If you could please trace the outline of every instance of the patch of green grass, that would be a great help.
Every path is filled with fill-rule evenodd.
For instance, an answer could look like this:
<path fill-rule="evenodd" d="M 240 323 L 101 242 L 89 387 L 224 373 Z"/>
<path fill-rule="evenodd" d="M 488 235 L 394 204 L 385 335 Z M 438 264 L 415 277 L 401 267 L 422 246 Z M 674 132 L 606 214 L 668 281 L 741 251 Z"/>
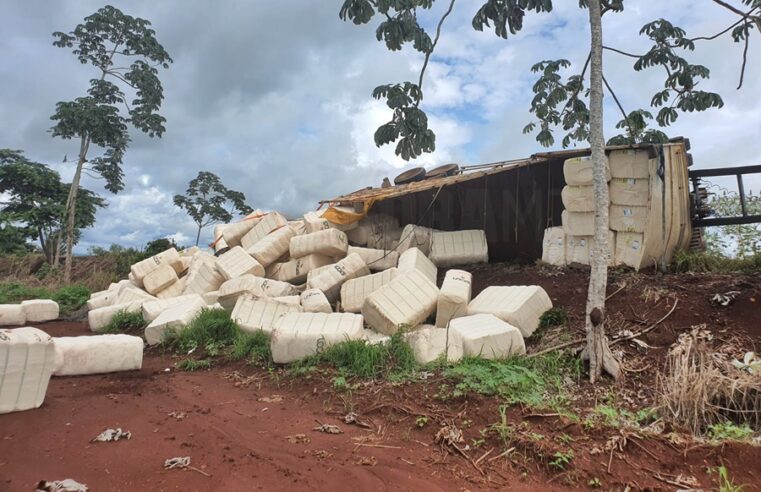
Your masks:
<path fill-rule="evenodd" d="M 262 331 L 258 331 L 254 333 L 249 333 L 241 331 L 235 338 L 229 351 L 228 356 L 231 360 L 241 360 L 248 357 L 250 362 L 256 365 L 265 366 L 269 364 L 271 360 L 270 339 L 268 335 Z"/>
<path fill-rule="evenodd" d="M 567 322 L 568 318 L 568 313 L 564 308 L 560 307 L 553 307 L 542 314 L 540 318 L 539 324 L 539 328 L 545 328 L 563 325 Z"/>
<path fill-rule="evenodd" d="M 122 310 L 114 314 L 110 322 L 105 326 L 101 328 L 98 332 L 104 334 L 129 333 L 136 333 L 144 329 L 147 324 L 146 320 L 143 317 L 142 312 L 129 312 Z"/>
<path fill-rule="evenodd" d="M 212 364 L 211 360 L 207 359 L 203 359 L 197 360 L 188 358 L 181 361 L 177 364 L 178 369 L 185 371 L 192 372 L 200 370 L 206 370 L 211 368 Z"/>
<path fill-rule="evenodd" d="M 390 341 L 384 343 L 370 344 L 363 340 L 349 340 L 327 347 L 319 353 L 296 363 L 292 366 L 292 371 L 296 374 L 302 374 L 321 364 L 326 364 L 335 368 L 344 376 L 364 378 L 377 378 L 383 376 L 388 376 L 392 378 L 401 378 L 409 374 L 417 366 L 411 347 L 404 341 L 402 330 L 391 336 Z"/>
<path fill-rule="evenodd" d="M 83 306 L 87 301 L 91 293 L 89 289 L 81 285 L 69 285 L 52 292 L 48 289 L 44 287 L 32 287 L 16 282 L 5 282 L 0 284 L 0 304 L 12 304 L 31 299 L 51 299 L 55 301 L 59 304 L 60 314 L 65 315 L 70 314 Z"/>
<path fill-rule="evenodd" d="M 718 424 L 710 425 L 708 429 L 708 433 L 711 439 L 715 441 L 725 441 L 729 440 L 734 441 L 744 441 L 749 439 L 753 436 L 754 432 L 747 424 L 740 425 L 727 421 Z"/>
<path fill-rule="evenodd" d="M 677 251 L 672 262 L 672 269 L 677 272 L 705 272 L 728 273 L 757 273 L 761 272 L 761 253 L 741 258 L 731 258 L 718 254 L 705 252 L 687 251 Z"/>
<path fill-rule="evenodd" d="M 507 446 L 513 439 L 515 430 L 513 426 L 509 424 L 507 414 L 507 405 L 500 405 L 498 409 L 500 418 L 500 421 L 491 425 L 489 430 L 497 434 L 503 442 L 503 446 Z"/>
<path fill-rule="evenodd" d="M 637 427 L 645 425 L 653 421 L 657 415 L 654 409 L 650 408 L 646 408 L 633 412 L 626 409 L 616 407 L 611 403 L 597 405 L 594 409 L 592 415 L 588 416 L 587 420 L 591 428 L 594 428 L 594 421 L 600 422 L 604 426 L 617 428 L 626 426 L 631 427 Z"/>
<path fill-rule="evenodd" d="M 728 469 L 723 465 L 722 465 L 717 468 L 719 478 L 718 479 L 719 492 L 742 492 L 746 486 L 742 485 L 735 484 L 733 479 L 730 477 Z"/>
<path fill-rule="evenodd" d="M 429 418 L 426 416 L 418 416 L 415 421 L 415 423 L 418 428 L 422 428 L 426 426 L 429 422 Z"/>
<path fill-rule="evenodd" d="M 549 465 L 558 469 L 563 470 L 570 464 L 574 456 L 573 450 L 569 450 L 566 452 L 557 451 L 553 456 L 554 459 L 549 462 Z"/>
<path fill-rule="evenodd" d="M 537 358 L 517 357 L 501 360 L 493 360 L 477 358 L 465 358 L 459 363 L 444 370 L 444 375 L 458 382 L 450 396 L 459 397 L 471 392 L 487 395 L 494 395 L 502 397 L 510 404 L 519 403 L 534 407 L 547 407 L 560 401 L 556 396 L 564 394 L 564 377 L 569 376 L 578 378 L 581 373 L 581 364 L 579 358 L 557 353 L 551 353 Z"/>

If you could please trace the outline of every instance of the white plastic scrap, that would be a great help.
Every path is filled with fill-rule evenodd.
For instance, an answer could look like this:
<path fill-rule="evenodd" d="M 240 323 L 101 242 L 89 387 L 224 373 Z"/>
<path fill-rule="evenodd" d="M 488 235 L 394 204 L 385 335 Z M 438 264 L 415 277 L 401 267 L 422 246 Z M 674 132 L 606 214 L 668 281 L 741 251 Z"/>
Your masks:
<path fill-rule="evenodd" d="M 184 457 L 177 457 L 166 459 L 164 465 L 164 469 L 186 468 L 190 466 L 190 456 Z"/>
<path fill-rule="evenodd" d="M 88 488 L 86 484 L 79 483 L 72 479 L 64 479 L 66 480 L 54 481 L 41 481 L 37 484 L 36 489 L 37 492 L 88 492 Z"/>
<path fill-rule="evenodd" d="M 754 352 L 747 352 L 744 357 L 742 362 L 738 360 L 733 360 L 732 363 L 737 369 L 749 372 L 749 373 L 753 374 L 757 372 L 761 373 L 761 359 L 757 359 Z"/>
<path fill-rule="evenodd" d="M 102 432 L 97 436 L 90 441 L 93 442 L 106 442 L 117 441 L 121 439 L 127 439 L 127 440 L 131 438 L 131 431 L 124 431 L 120 428 L 113 429 L 109 428 Z"/>
<path fill-rule="evenodd" d="M 711 302 L 719 305 L 725 307 L 732 303 L 734 300 L 740 293 L 739 291 L 730 291 L 723 294 L 717 293 L 711 298 Z"/>

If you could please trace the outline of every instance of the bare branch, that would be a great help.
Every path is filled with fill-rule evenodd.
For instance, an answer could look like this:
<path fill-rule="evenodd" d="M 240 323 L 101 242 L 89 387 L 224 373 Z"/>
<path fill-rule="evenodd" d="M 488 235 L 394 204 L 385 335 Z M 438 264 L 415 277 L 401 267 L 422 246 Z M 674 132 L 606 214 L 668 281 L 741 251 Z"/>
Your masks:
<path fill-rule="evenodd" d="M 424 76 L 426 70 L 431 56 L 439 40 L 442 26 L 446 18 L 449 16 L 453 9 L 454 4 L 456 0 L 451 0 L 448 8 L 441 18 L 438 23 L 434 40 L 430 51 L 426 53 L 419 77 L 418 88 L 421 94 L 421 99 L 415 102 L 415 107 L 419 107 L 420 100 L 422 100 L 422 87 Z"/>

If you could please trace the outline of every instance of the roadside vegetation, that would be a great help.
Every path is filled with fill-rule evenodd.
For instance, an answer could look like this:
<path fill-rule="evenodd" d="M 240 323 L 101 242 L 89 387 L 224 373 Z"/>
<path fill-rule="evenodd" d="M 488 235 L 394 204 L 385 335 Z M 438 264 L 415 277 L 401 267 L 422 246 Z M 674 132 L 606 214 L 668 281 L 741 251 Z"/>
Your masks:
<path fill-rule="evenodd" d="M 31 287 L 18 282 L 2 282 L 0 285 L 0 304 L 15 304 L 25 300 L 34 299 L 51 299 L 58 302 L 61 316 L 65 316 L 74 312 L 81 308 L 87 301 L 91 293 L 89 289 L 81 285 L 68 285 L 55 290 L 50 290 L 45 287 Z"/>

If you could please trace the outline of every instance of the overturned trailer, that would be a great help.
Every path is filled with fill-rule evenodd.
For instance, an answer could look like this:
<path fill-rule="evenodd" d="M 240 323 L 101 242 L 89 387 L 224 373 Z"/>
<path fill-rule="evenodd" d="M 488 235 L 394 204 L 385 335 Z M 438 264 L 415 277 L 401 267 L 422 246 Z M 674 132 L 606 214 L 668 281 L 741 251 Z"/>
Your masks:
<path fill-rule="evenodd" d="M 549 260 L 553 264 L 587 263 L 593 233 L 589 229 L 594 217 L 591 196 L 591 174 L 583 161 L 589 161 L 589 148 L 533 154 L 530 158 L 457 168 L 452 175 L 428 177 L 418 174 L 417 181 L 399 185 L 363 189 L 319 203 L 329 208 L 322 216 L 347 224 L 383 214 L 395 217 L 399 224 L 414 224 L 445 231 L 479 229 L 485 231 L 490 261 L 527 260 L 548 259 L 548 250 L 552 249 Z M 611 265 L 624 264 L 637 269 L 656 264 L 668 264 L 677 248 L 688 248 L 692 234 L 688 172 L 690 161 L 684 139 L 670 143 L 607 147 L 611 175 Z"/>

